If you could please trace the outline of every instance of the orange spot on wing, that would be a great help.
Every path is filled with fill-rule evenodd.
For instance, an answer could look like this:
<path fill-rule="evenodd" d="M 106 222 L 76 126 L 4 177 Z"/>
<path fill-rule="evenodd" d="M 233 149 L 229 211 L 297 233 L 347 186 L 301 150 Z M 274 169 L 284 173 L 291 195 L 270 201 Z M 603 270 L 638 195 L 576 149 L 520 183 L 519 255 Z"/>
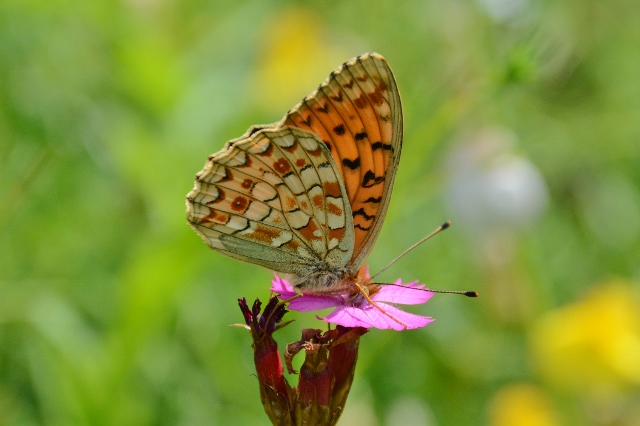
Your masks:
<path fill-rule="evenodd" d="M 368 94 L 369 97 L 373 103 L 377 105 L 381 105 L 383 103 L 383 99 L 382 95 L 378 89 L 376 87 L 376 91 L 373 92 Z"/>
<path fill-rule="evenodd" d="M 314 240 L 321 240 L 322 238 L 321 234 L 315 235 L 315 234 L 318 229 L 315 220 L 310 220 L 307 225 L 297 230 L 301 234 L 305 240 L 309 241 Z"/>
<path fill-rule="evenodd" d="M 326 196 L 330 196 L 335 198 L 339 198 L 341 194 L 340 187 L 338 183 L 336 182 L 325 182 L 323 186 L 323 189 Z"/>
<path fill-rule="evenodd" d="M 258 223 L 254 232 L 245 235 L 251 239 L 259 241 L 266 243 L 270 245 L 274 239 L 280 237 L 282 231 L 273 228 L 267 227 Z"/>
<path fill-rule="evenodd" d="M 294 238 L 287 243 L 283 246 L 285 246 L 290 249 L 290 250 L 296 252 L 300 245 Z"/>
<path fill-rule="evenodd" d="M 336 239 L 341 240 L 344 236 L 344 228 L 340 228 L 336 229 L 329 229 L 328 235 L 328 239 L 331 240 L 335 238 Z"/>
<path fill-rule="evenodd" d="M 307 155 L 308 154 L 314 157 L 318 157 L 322 155 L 322 150 L 318 145 L 318 148 L 312 151 L 307 151 Z"/>
<path fill-rule="evenodd" d="M 288 211 L 292 210 L 297 207 L 297 203 L 295 198 L 289 197 L 283 197 L 284 199 L 285 206 L 285 210 Z"/>
<path fill-rule="evenodd" d="M 215 210 L 211 210 L 210 214 L 201 218 L 198 222 L 200 224 L 213 223 L 222 224 L 226 224 L 229 218 L 228 214 L 222 213 Z"/>
<path fill-rule="evenodd" d="M 244 197 L 238 196 L 232 201 L 230 206 L 232 210 L 240 212 L 244 212 L 248 205 L 248 200 Z"/>
<path fill-rule="evenodd" d="M 366 97 L 364 93 L 362 93 L 358 98 L 354 99 L 354 105 L 358 108 L 362 109 L 366 107 L 367 106 L 367 102 Z"/>
<path fill-rule="evenodd" d="M 327 211 L 332 214 L 338 216 L 342 216 L 343 214 L 343 210 L 338 206 L 333 203 L 329 202 L 327 204 Z"/>
<path fill-rule="evenodd" d="M 283 158 L 281 158 L 273 164 L 273 167 L 278 173 L 283 174 L 288 172 L 291 168 L 289 162 L 287 161 Z"/>

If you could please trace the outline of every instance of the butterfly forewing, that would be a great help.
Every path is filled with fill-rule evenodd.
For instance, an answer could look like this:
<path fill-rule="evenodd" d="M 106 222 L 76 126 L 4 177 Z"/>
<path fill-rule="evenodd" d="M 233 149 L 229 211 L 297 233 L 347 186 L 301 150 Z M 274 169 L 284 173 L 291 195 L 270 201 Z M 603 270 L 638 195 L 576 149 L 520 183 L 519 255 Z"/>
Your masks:
<path fill-rule="evenodd" d="M 350 208 L 340 173 L 328 150 L 315 134 L 295 128 L 283 127 L 276 130 L 268 128 L 247 134 L 227 144 L 222 151 L 210 157 L 204 169 L 197 174 L 195 188 L 187 195 L 188 219 L 191 225 L 211 247 L 234 258 L 257 264 L 279 271 L 301 275 L 310 268 L 324 262 L 333 268 L 341 268 L 350 260 L 353 249 L 353 227 Z"/>
<path fill-rule="evenodd" d="M 282 123 L 309 130 L 318 135 L 329 148 L 334 159 L 340 168 L 352 210 L 355 240 L 351 264 L 357 268 L 362 264 L 369 253 L 379 233 L 390 198 L 402 144 L 402 109 L 396 84 L 391 70 L 384 58 L 374 53 L 370 53 L 351 60 L 335 70 L 323 84 L 288 113 Z"/>

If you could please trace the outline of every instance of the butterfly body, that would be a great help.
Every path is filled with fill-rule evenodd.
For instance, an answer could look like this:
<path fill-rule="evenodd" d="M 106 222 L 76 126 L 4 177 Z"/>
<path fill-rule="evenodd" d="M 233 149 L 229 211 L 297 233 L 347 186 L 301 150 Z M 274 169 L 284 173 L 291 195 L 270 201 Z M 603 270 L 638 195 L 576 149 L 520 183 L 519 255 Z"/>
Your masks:
<path fill-rule="evenodd" d="M 357 284 L 365 285 L 367 281 L 362 266 L 379 233 L 389 201 L 400 153 L 402 137 L 402 115 L 399 95 L 391 69 L 380 55 L 370 53 L 351 60 L 333 72 L 323 84 L 286 114 L 282 121 L 269 125 L 252 126 L 243 136 L 227 142 L 221 151 L 209 157 L 205 167 L 196 176 L 194 189 L 187 195 L 187 213 L 189 224 L 212 248 L 228 256 L 290 275 L 295 286 L 304 293 L 333 295 L 354 293 Z"/>

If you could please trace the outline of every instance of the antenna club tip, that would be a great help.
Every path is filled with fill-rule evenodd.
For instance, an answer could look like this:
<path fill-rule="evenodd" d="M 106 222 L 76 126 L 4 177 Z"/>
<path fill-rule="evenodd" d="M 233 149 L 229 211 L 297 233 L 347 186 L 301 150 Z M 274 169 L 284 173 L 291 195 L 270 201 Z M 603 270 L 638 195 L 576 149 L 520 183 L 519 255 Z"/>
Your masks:
<path fill-rule="evenodd" d="M 468 291 L 464 293 L 465 296 L 470 297 L 478 297 L 478 293 L 474 291 Z"/>
<path fill-rule="evenodd" d="M 447 220 L 444 224 L 441 225 L 441 229 L 443 230 L 446 229 L 451 226 L 451 221 Z"/>

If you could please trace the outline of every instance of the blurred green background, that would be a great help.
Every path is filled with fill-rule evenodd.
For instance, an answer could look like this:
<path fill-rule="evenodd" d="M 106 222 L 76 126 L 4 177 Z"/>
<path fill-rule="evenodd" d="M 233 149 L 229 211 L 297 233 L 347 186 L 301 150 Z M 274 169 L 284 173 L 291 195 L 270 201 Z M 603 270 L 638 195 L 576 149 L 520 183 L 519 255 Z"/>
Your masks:
<path fill-rule="evenodd" d="M 454 226 L 401 260 L 380 277 L 384 280 L 418 280 L 434 288 L 479 291 L 480 299 L 441 295 L 409 311 L 437 318 L 428 328 L 409 332 L 372 331 L 362 339 L 356 376 L 342 425 L 640 425 L 640 28 L 640 3 L 635 0 L 574 0 L 298 1 L 250 2 L 150 0 L 82 1 L 3 0 L 0 4 L 0 425 L 157 425 L 268 424 L 260 403 L 248 332 L 227 325 L 242 321 L 236 298 L 267 298 L 271 272 L 212 253 L 186 224 L 184 198 L 207 157 L 253 124 L 277 121 L 344 61 L 369 50 L 384 54 L 396 74 L 406 118 L 403 155 L 385 225 L 369 261 L 373 273 L 419 238 L 449 218 Z M 296 322 L 278 334 L 281 344 L 297 339 L 301 327 L 323 327 L 311 314 L 291 313 Z"/>

